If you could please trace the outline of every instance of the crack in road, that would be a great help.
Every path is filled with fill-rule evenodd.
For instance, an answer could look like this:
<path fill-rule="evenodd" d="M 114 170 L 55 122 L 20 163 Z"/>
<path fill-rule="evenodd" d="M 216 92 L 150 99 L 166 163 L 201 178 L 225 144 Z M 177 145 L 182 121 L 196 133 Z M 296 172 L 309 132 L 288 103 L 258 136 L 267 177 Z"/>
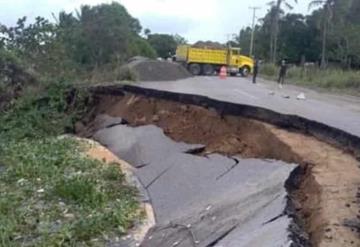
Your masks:
<path fill-rule="evenodd" d="M 151 179 L 150 183 L 145 186 L 146 190 L 147 189 L 152 185 L 159 179 L 167 172 L 173 167 L 173 166 L 174 165 L 170 166 L 165 169 L 160 173 L 152 180 Z"/>
<path fill-rule="evenodd" d="M 232 170 L 239 164 L 239 160 L 233 157 L 227 157 L 229 158 L 233 160 L 234 160 L 235 163 L 228 169 L 223 173 L 221 174 L 217 177 L 216 176 L 216 180 L 218 180 L 225 176 L 227 174 Z"/>
<path fill-rule="evenodd" d="M 213 247 L 217 244 L 228 235 L 234 230 L 237 228 L 238 224 L 235 225 L 226 231 L 210 243 L 205 247 Z"/>
<path fill-rule="evenodd" d="M 277 216 L 276 216 L 273 218 L 263 223 L 262 225 L 265 225 L 270 223 L 280 218 L 281 217 L 285 216 L 286 215 L 285 212 L 282 212 L 282 213 Z"/>
<path fill-rule="evenodd" d="M 194 155 L 202 153 L 206 148 L 206 146 L 200 146 L 202 147 L 198 147 L 190 149 L 185 151 L 186 154 L 190 154 Z"/>
<path fill-rule="evenodd" d="M 158 229 L 160 231 L 162 231 L 170 228 L 175 229 L 181 228 L 179 229 L 188 232 L 189 235 L 193 246 L 195 246 L 201 242 L 198 240 L 197 240 L 196 236 L 192 230 L 191 231 L 191 226 L 187 226 L 179 223 L 170 222 L 168 225 Z M 173 243 L 173 246 L 177 246 L 181 244 L 181 243 L 187 239 L 188 238 L 184 238 L 181 240 Z"/>
<path fill-rule="evenodd" d="M 142 164 L 134 165 L 135 168 L 140 169 L 145 167 L 151 164 L 149 163 L 144 163 Z"/>

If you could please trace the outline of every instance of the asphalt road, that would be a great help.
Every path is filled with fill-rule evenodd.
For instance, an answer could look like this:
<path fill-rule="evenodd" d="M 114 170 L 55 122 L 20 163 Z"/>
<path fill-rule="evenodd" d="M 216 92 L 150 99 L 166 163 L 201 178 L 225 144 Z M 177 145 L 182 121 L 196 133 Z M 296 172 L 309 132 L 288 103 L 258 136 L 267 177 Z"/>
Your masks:
<path fill-rule="evenodd" d="M 187 153 L 202 146 L 175 142 L 166 136 L 160 128 L 151 125 L 138 127 L 132 127 L 120 124 L 113 126 L 108 120 L 108 126 L 96 132 L 93 138 L 109 148 L 114 153 L 134 166 L 136 174 L 147 191 L 154 209 L 156 218 L 156 226 L 150 230 L 141 246 L 146 247 L 187 247 L 196 246 L 239 247 L 243 246 L 268 247 L 289 246 L 293 242 L 290 238 L 290 229 L 293 224 L 292 219 L 284 214 L 287 207 L 287 192 L 284 185 L 295 165 L 273 160 L 249 159 L 242 159 L 238 157 L 227 157 L 216 153 L 206 157 Z M 127 243 L 121 243 L 114 246 L 134 246 Z M 114 118 L 114 123 L 120 122 Z"/>
<path fill-rule="evenodd" d="M 226 157 L 218 154 L 205 157 L 189 154 L 188 151 L 200 147 L 183 143 L 176 143 L 166 137 L 160 129 L 154 126 L 145 126 L 134 128 L 124 125 L 112 125 L 99 131 L 93 137 L 135 167 L 137 175 L 147 190 L 154 208 L 157 224 L 148 234 L 141 246 L 147 247 L 190 246 L 258 246 L 289 246 L 291 242 L 289 236 L 292 223 L 290 218 L 285 214 L 287 193 L 283 184 L 296 166 L 277 161 L 254 159 L 242 159 L 238 157 Z M 216 77 L 195 77 L 183 80 L 164 82 L 142 82 L 138 86 L 159 90 L 200 95 L 223 101 L 257 106 L 284 114 L 296 115 L 322 123 L 360 137 L 360 99 L 355 97 L 321 93 L 311 90 L 288 85 L 281 89 L 274 83 L 262 80 L 254 86 L 249 79 L 239 77 L 222 80 Z M 295 99 L 301 93 L 305 94 L 306 100 Z"/>
<path fill-rule="evenodd" d="M 285 85 L 281 90 L 276 83 L 271 82 L 260 79 L 257 84 L 252 84 L 250 78 L 232 77 L 225 79 L 220 79 L 215 76 L 210 77 L 194 77 L 182 80 L 175 81 L 155 82 L 143 82 L 138 85 L 141 87 L 174 92 L 194 94 L 205 96 L 216 99 L 230 102 L 257 106 L 275 111 L 280 113 L 296 115 L 325 124 L 332 127 L 340 129 L 349 133 L 360 137 L 360 99 L 356 97 L 338 95 L 334 94 L 319 93 L 315 91 L 289 85 Z M 304 100 L 299 100 L 295 98 L 303 92 L 307 98 Z M 288 95 L 289 98 L 283 97 Z"/>

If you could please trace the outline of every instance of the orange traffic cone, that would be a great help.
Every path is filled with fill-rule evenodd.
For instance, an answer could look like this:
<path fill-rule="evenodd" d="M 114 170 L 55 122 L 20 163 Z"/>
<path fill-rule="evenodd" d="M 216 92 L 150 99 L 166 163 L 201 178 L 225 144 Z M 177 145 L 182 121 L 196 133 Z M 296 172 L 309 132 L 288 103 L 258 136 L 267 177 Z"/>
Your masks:
<path fill-rule="evenodd" d="M 220 68 L 220 72 L 219 75 L 220 79 L 226 79 L 227 75 L 227 70 L 225 66 L 223 66 Z"/>

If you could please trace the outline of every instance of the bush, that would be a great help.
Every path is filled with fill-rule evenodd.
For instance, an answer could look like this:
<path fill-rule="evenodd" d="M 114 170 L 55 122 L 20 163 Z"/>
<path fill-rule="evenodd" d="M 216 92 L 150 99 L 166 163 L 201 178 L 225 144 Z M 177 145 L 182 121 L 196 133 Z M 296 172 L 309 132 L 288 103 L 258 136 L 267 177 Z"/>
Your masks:
<path fill-rule="evenodd" d="M 127 229 L 132 226 L 134 220 L 140 217 L 135 189 L 125 184 L 125 178 L 117 164 L 104 164 L 99 161 L 88 158 L 82 154 L 84 147 L 74 140 L 67 138 L 48 138 L 44 139 L 24 140 L 19 142 L 13 141 L 4 147 L 0 160 L 0 164 L 4 164 L 0 177 L 0 246 L 88 246 L 93 244 L 97 246 L 104 246 L 106 241 L 105 234 L 111 238 L 124 234 Z M 95 238 L 99 240 L 93 242 Z M 72 244 L 63 244 L 72 242 Z"/>
<path fill-rule="evenodd" d="M 352 70 L 347 71 L 339 69 L 332 69 L 322 70 L 315 68 L 308 69 L 304 69 L 297 67 L 289 69 L 288 76 L 289 80 L 294 83 L 300 85 L 312 86 L 317 87 L 333 89 L 360 89 L 360 72 L 356 71 L 350 71 Z"/>
<path fill-rule="evenodd" d="M 128 66 L 124 66 L 120 68 L 119 69 L 117 73 L 116 79 L 122 81 L 136 81 L 136 75 Z"/>
<path fill-rule="evenodd" d="M 259 66 L 260 69 L 259 73 L 267 77 L 275 77 L 277 75 L 278 71 L 277 67 L 273 64 L 263 64 Z"/>
<path fill-rule="evenodd" d="M 142 56 L 150 58 L 156 58 L 157 55 L 156 52 L 152 46 L 150 45 L 148 41 L 140 37 L 136 37 L 135 39 L 134 37 L 134 41 L 132 44 L 131 43 L 129 48 L 130 50 L 131 56 Z"/>
<path fill-rule="evenodd" d="M 49 83 L 44 86 L 46 90 L 37 94 L 27 94 L 16 100 L 10 109 L 0 115 L 0 246 L 105 246 L 109 240 L 125 233 L 141 215 L 136 197 L 138 192 L 133 187 L 126 185 L 125 177 L 117 164 L 106 164 L 83 155 L 87 147 L 70 138 L 58 138 L 57 136 L 72 128 L 74 122 L 86 111 L 87 100 L 87 94 L 77 90 L 67 83 Z"/>
<path fill-rule="evenodd" d="M 17 100 L 12 107 L 0 116 L 0 140 L 4 143 L 9 140 L 20 140 L 26 138 L 40 138 L 50 136 L 55 136 L 60 134 L 67 130 L 71 130 L 74 123 L 77 120 L 87 111 L 87 101 L 89 97 L 87 93 L 74 89 L 70 84 L 63 82 L 59 82 L 53 83 L 49 82 L 44 87 L 44 91 L 38 93 L 37 97 L 30 91 Z"/>
<path fill-rule="evenodd" d="M 322 70 L 317 67 L 307 67 L 303 68 L 301 67 L 293 66 L 288 69 L 287 74 L 287 82 L 298 85 L 331 89 L 356 90 L 352 92 L 358 93 L 360 88 L 360 71 L 349 70 L 345 70 L 333 68 Z M 260 67 L 260 74 L 268 79 L 277 79 L 278 72 L 278 68 L 274 65 L 270 64 L 265 64 Z"/>

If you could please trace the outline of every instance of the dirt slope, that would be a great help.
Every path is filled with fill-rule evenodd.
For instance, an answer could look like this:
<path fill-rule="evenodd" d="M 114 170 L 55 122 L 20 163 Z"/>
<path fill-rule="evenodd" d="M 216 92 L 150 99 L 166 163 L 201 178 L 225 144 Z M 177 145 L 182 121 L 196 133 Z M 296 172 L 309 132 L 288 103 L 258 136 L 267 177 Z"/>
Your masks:
<path fill-rule="evenodd" d="M 271 158 L 300 164 L 304 173 L 298 189 L 293 191 L 292 196 L 298 213 L 304 221 L 304 225 L 311 238 L 313 246 L 360 246 L 360 240 L 355 228 L 344 227 L 344 221 L 358 218 L 359 205 L 356 199 L 360 178 L 359 162 L 350 154 L 321 141 L 313 137 L 281 129 L 271 125 L 257 121 L 231 116 L 221 116 L 210 109 L 195 106 L 185 105 L 169 101 L 152 99 L 134 95 L 126 95 L 122 97 L 103 96 L 96 110 L 97 114 L 103 113 L 124 118 L 131 124 L 135 126 L 147 124 L 154 124 L 162 128 L 168 136 L 177 141 L 183 141 L 189 143 L 200 143 L 206 145 L 203 155 L 215 152 L 232 155 L 240 155 L 244 157 L 265 158 Z"/>

